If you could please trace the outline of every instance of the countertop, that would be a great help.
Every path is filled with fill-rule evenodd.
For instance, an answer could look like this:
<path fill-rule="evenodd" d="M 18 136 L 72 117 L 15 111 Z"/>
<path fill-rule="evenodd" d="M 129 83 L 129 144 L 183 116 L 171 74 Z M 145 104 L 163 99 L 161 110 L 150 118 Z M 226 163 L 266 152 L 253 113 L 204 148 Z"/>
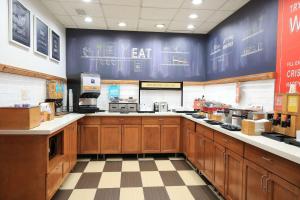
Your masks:
<path fill-rule="evenodd" d="M 290 145 L 285 143 L 276 141 L 262 136 L 250 136 L 243 134 L 239 131 L 231 131 L 224 129 L 217 125 L 211 125 L 207 123 L 201 119 L 196 119 L 189 115 L 178 113 L 169 112 L 161 113 L 130 113 L 126 114 L 103 112 L 88 114 L 78 114 L 72 113 L 59 118 L 55 118 L 53 121 L 44 122 L 38 127 L 28 130 L 0 130 L 0 134 L 11 135 L 21 135 L 25 134 L 30 135 L 47 135 L 52 133 L 60 129 L 85 116 L 125 116 L 123 117 L 132 116 L 176 116 L 183 117 L 205 126 L 214 130 L 222 133 L 259 148 L 294 162 L 300 165 L 300 148 L 295 146 Z"/>

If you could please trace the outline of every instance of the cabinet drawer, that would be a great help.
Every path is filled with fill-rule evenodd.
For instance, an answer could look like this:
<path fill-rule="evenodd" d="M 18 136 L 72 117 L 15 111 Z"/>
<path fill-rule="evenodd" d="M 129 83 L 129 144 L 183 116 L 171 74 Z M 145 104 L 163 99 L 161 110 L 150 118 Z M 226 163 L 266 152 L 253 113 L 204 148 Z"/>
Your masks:
<path fill-rule="evenodd" d="M 196 127 L 196 132 L 200 133 L 201 135 L 206 137 L 212 140 L 213 140 L 214 136 L 213 130 L 205 127 L 202 125 L 197 124 Z"/>
<path fill-rule="evenodd" d="M 142 124 L 146 124 L 147 126 L 147 124 L 152 125 L 150 124 L 156 125 L 160 124 L 169 125 L 180 125 L 180 117 L 143 117 L 142 120 Z"/>
<path fill-rule="evenodd" d="M 245 147 L 245 158 L 259 165 L 277 175 L 281 177 L 291 183 L 298 186 L 300 185 L 300 165 L 270 153 L 250 145 L 246 144 Z"/>
<path fill-rule="evenodd" d="M 79 124 L 87 125 L 91 124 L 92 126 L 93 124 L 96 125 L 100 124 L 100 117 L 85 117 L 79 120 Z"/>
<path fill-rule="evenodd" d="M 101 124 L 106 125 L 138 125 L 142 123 L 141 117 L 104 117 L 102 118 L 101 119 Z"/>
<path fill-rule="evenodd" d="M 147 124 L 152 125 L 157 125 L 155 124 L 159 125 L 160 123 L 160 121 L 158 117 L 143 117 L 142 120 L 142 124 L 144 124 L 149 125 Z"/>
<path fill-rule="evenodd" d="M 187 128 L 194 131 L 196 126 L 195 124 L 196 123 L 190 120 L 185 119 L 183 123 L 184 128 Z"/>
<path fill-rule="evenodd" d="M 63 167 L 62 163 L 58 163 L 56 167 L 51 170 L 47 175 L 47 199 L 50 199 L 58 189 L 59 188 L 62 181 L 63 173 Z"/>
<path fill-rule="evenodd" d="M 243 156 L 244 152 L 244 143 L 236 139 L 223 134 L 218 132 L 215 132 L 214 134 L 214 138 L 215 142 L 220 144 L 225 147 L 229 149 L 235 153 L 239 154 L 239 155 Z"/>

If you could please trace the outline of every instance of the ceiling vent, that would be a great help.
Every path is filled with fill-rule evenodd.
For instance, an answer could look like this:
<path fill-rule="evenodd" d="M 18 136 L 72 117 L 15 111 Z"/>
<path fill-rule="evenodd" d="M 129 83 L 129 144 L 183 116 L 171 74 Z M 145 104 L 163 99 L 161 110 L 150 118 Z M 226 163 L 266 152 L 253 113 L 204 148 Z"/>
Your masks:
<path fill-rule="evenodd" d="M 86 15 L 86 14 L 85 10 L 81 9 L 75 9 L 75 10 L 77 14 L 82 16 Z"/>

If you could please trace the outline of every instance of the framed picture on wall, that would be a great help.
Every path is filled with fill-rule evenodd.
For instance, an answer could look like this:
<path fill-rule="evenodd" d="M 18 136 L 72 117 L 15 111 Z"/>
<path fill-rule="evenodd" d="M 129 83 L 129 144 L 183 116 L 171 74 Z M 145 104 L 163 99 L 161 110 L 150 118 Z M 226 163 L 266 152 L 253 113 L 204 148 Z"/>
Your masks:
<path fill-rule="evenodd" d="M 36 16 L 34 18 L 34 50 L 35 52 L 44 56 L 48 56 L 49 54 L 49 29 L 48 27 L 41 19 Z"/>
<path fill-rule="evenodd" d="M 10 41 L 21 46 L 26 48 L 30 48 L 31 44 L 31 13 L 29 9 L 28 9 L 21 3 L 17 0 L 9 0 L 9 36 Z"/>
<path fill-rule="evenodd" d="M 52 59 L 58 62 L 60 61 L 60 37 L 57 33 L 52 30 L 51 31 L 51 59 Z"/>

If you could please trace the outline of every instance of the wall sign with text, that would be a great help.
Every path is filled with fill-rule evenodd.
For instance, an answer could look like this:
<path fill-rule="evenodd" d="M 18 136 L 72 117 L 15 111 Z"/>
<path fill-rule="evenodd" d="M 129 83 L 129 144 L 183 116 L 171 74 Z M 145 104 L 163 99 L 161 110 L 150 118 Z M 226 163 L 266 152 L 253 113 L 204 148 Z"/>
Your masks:
<path fill-rule="evenodd" d="M 47 25 L 40 19 L 37 17 L 35 17 L 34 22 L 34 51 L 45 56 L 48 56 L 49 52 L 49 29 Z"/>
<path fill-rule="evenodd" d="M 296 84 L 296 90 L 300 93 L 300 44 L 299 40 L 300 36 L 300 0 L 279 0 L 278 21 L 277 54 L 276 77 L 276 93 L 285 93 L 289 91 L 290 84 Z"/>
<path fill-rule="evenodd" d="M 51 59 L 58 61 L 60 61 L 60 37 L 57 33 L 52 30 L 51 33 Z"/>
<path fill-rule="evenodd" d="M 17 0 L 10 0 L 9 3 L 9 21 L 10 41 L 12 42 L 26 48 L 30 48 L 31 42 L 31 13 L 29 9 L 28 9 L 22 4 Z"/>

